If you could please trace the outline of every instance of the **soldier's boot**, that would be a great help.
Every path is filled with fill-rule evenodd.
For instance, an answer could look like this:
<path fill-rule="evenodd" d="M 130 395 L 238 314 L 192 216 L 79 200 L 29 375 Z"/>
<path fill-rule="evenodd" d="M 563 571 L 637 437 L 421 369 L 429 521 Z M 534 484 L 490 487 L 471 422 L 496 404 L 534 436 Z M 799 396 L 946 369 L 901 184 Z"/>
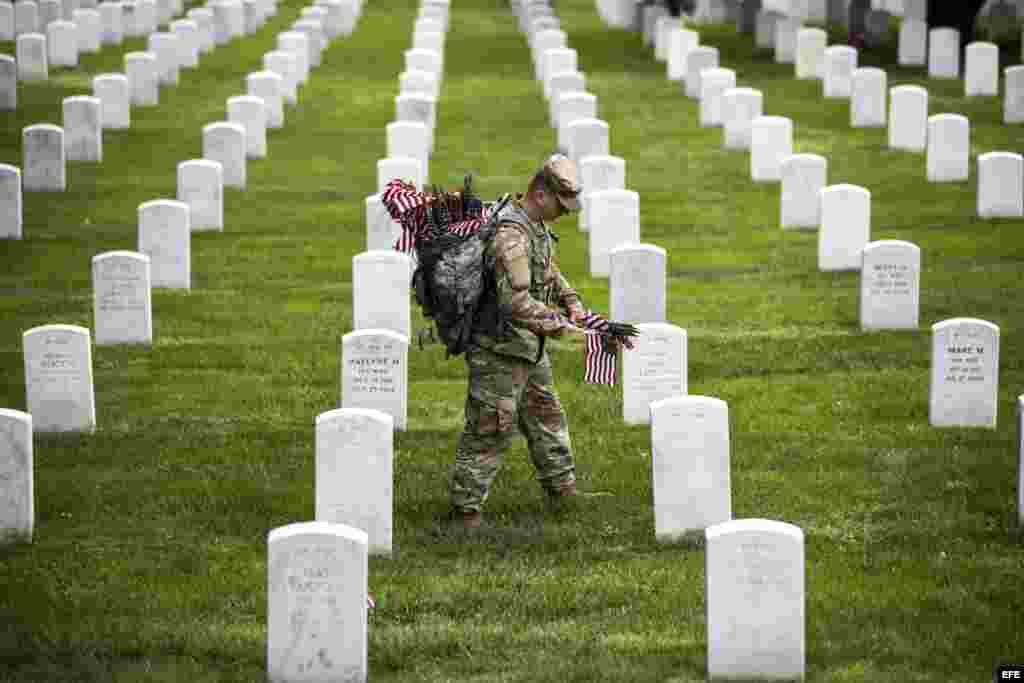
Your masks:
<path fill-rule="evenodd" d="M 575 481 L 571 481 L 560 485 L 552 489 L 546 489 L 548 504 L 549 508 L 555 511 L 567 510 L 574 506 L 580 495 L 576 487 Z"/>

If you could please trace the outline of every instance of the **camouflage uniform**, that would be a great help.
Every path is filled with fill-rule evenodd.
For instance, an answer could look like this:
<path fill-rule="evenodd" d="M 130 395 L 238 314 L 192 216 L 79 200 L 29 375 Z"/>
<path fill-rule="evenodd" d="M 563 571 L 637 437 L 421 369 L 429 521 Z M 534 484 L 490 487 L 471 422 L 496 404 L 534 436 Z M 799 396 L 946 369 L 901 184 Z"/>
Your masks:
<path fill-rule="evenodd" d="M 498 319 L 497 324 L 476 324 L 466 358 L 469 380 L 465 411 L 465 427 L 459 439 L 451 480 L 451 501 L 454 508 L 466 511 L 479 511 L 502 462 L 504 453 L 519 428 L 527 439 L 530 456 L 540 482 L 547 491 L 556 493 L 575 481 L 571 441 L 567 421 L 553 383 L 550 360 L 543 347 L 545 336 L 562 336 L 568 321 L 549 305 L 562 305 L 567 311 L 581 306 L 579 297 L 559 271 L 554 255 L 554 245 L 547 224 L 530 220 L 519 197 L 503 211 L 495 237 L 485 253 L 485 262 L 494 263 L 494 288 L 479 319 Z"/>

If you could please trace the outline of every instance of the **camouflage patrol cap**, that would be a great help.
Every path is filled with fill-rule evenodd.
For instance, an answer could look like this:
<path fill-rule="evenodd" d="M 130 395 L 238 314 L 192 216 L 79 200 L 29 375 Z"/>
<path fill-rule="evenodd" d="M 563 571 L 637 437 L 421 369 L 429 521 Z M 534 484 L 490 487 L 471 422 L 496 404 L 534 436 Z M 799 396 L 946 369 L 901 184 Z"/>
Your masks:
<path fill-rule="evenodd" d="M 561 154 L 555 154 L 548 158 L 542 169 L 547 187 L 553 192 L 560 203 L 569 211 L 577 211 L 580 207 L 578 196 L 581 189 L 577 179 L 577 169 L 573 161 Z"/>

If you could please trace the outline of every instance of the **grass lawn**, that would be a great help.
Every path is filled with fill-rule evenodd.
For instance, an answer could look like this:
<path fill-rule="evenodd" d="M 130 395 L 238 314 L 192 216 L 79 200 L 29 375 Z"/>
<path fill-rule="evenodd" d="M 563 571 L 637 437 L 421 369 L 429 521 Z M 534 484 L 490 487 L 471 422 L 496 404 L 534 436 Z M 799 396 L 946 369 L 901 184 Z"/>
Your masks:
<path fill-rule="evenodd" d="M 927 81 L 922 70 L 898 68 L 893 47 L 865 52 L 859 62 L 887 69 L 890 86 L 913 82 L 929 88 L 931 113 L 962 113 L 971 119 L 971 182 L 927 184 L 924 155 L 887 151 L 885 129 L 852 130 L 847 101 L 822 99 L 820 83 L 800 81 L 730 27 L 700 27 L 702 42 L 716 46 L 741 83 L 764 91 L 764 112 L 793 118 L 796 150 L 827 156 L 829 181 L 862 185 L 872 192 L 872 238 L 909 240 L 922 247 L 921 326 L 916 332 L 860 332 L 857 273 L 817 271 L 815 233 L 780 230 L 778 185 L 751 183 L 748 154 L 721 150 L 721 130 L 699 128 L 697 103 L 684 97 L 637 33 L 608 30 L 588 0 L 559 0 L 557 12 L 611 134 L 611 153 L 626 159 L 626 186 L 641 195 L 641 238 L 669 252 L 668 319 L 689 334 L 689 391 L 728 401 L 731 425 L 733 517 L 775 519 L 800 526 L 806 534 L 807 681 L 987 681 L 997 664 L 1024 660 L 1024 555 L 1016 519 L 1015 400 L 1024 390 L 1024 221 L 976 218 L 976 155 L 990 151 L 1024 152 L 1024 128 L 1003 126 L 997 98 L 964 99 L 962 81 Z M 279 130 L 268 131 L 268 157 L 248 162 L 248 189 L 225 191 L 225 231 L 192 235 L 192 291 L 153 291 L 154 346 L 93 348 L 98 430 L 90 436 L 35 436 L 36 531 L 33 543 L 0 549 L 0 682 L 259 681 L 266 675 L 266 534 L 274 527 L 313 518 L 315 415 L 338 406 L 340 337 L 352 329 L 351 257 L 365 248 L 364 198 L 372 193 L 417 8 L 414 0 L 367 4 L 355 34 L 332 43 Z M 447 476 L 463 417 L 466 366 L 436 346 L 409 349 L 409 430 L 395 434 L 395 557 L 371 558 L 369 586 L 379 605 L 369 618 L 371 681 L 544 682 L 688 682 L 705 680 L 704 553 L 698 542 L 662 546 L 654 541 L 649 427 L 623 425 L 621 387 L 584 386 L 579 341 L 549 344 L 571 430 L 582 488 L 602 492 L 568 515 L 547 513 L 521 440 L 510 450 L 485 509 L 490 525 L 473 538 L 448 530 L 440 521 L 447 508 Z M 244 93 L 246 77 L 301 11 L 300 2 L 284 0 L 263 30 L 205 54 L 153 108 L 133 108 L 130 130 L 104 132 L 102 164 L 70 163 L 66 193 L 24 195 L 24 240 L 0 242 L 0 407 L 26 409 L 21 333 L 49 322 L 92 326 L 91 256 L 104 251 L 136 248 L 137 205 L 175 195 L 177 162 L 201 156 L 201 126 L 225 118 L 227 97 Z M 430 180 L 454 187 L 471 171 L 484 198 L 519 190 L 556 142 L 525 38 L 504 0 L 456 0 L 452 5 Z M 933 429 L 927 425 L 931 324 L 952 317 L 982 317 L 1002 329 L 998 429 Z M 123 70 L 123 53 L 144 47 L 135 39 L 82 58 L 77 70 L 53 69 L 47 83 L 18 85 L 19 109 L 0 116 L 0 162 L 21 166 L 21 128 L 34 123 L 61 123 L 61 98 L 91 92 L 92 75 Z M 589 277 L 586 236 L 570 217 L 557 223 L 561 267 L 591 308 L 608 311 L 608 281 Z M 1016 42 L 1003 51 L 1004 66 L 1020 61 Z"/>

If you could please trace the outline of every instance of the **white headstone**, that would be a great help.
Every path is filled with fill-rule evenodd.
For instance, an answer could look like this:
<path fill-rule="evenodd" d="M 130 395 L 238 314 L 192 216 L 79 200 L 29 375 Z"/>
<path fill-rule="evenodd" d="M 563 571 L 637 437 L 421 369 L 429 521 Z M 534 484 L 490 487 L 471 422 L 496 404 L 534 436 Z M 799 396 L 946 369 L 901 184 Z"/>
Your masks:
<path fill-rule="evenodd" d="M 911 243 L 897 240 L 882 240 L 867 244 L 863 249 L 860 289 L 860 323 L 863 330 L 875 329 L 883 330 L 917 329 L 919 322 L 919 298 L 921 259 L 920 248 Z"/>
<path fill-rule="evenodd" d="M 46 26 L 46 33 L 47 55 L 49 66 L 56 67 L 63 66 L 76 67 L 78 63 L 77 27 L 72 21 L 57 20 Z"/>
<path fill-rule="evenodd" d="M 585 232 L 589 231 L 587 215 L 588 194 L 593 191 L 609 189 L 625 189 L 625 159 L 608 155 L 590 155 L 582 158 L 578 164 L 579 177 L 582 191 L 579 196 L 581 209 L 578 215 L 578 227 Z"/>
<path fill-rule="evenodd" d="M 261 71 L 248 74 L 246 80 L 248 95 L 257 97 L 263 102 L 266 119 L 266 123 L 264 131 L 264 157 L 265 155 L 265 128 L 277 129 L 282 127 L 284 122 L 283 102 L 281 93 L 283 80 L 277 73 L 266 71 Z"/>
<path fill-rule="evenodd" d="M 852 91 L 852 82 L 853 72 L 857 68 L 858 56 L 857 50 L 848 46 L 832 46 L 825 49 L 825 61 L 823 73 L 823 90 L 825 98 L 850 98 Z"/>
<path fill-rule="evenodd" d="M 851 126 L 856 128 L 871 127 L 885 127 L 887 123 L 887 75 L 885 71 L 874 67 L 857 68 L 853 71 L 850 109 L 851 115 Z"/>
<path fill-rule="evenodd" d="M 23 128 L 22 139 L 23 162 L 22 167 L 23 190 L 27 192 L 40 191 L 65 191 L 66 187 L 64 132 L 60 127 L 50 124 L 35 124 Z"/>
<path fill-rule="evenodd" d="M 726 149 L 749 149 L 751 138 L 751 122 L 756 118 L 762 115 L 763 105 L 763 96 L 761 91 L 745 87 L 728 89 L 722 94 L 722 113 L 724 134 L 722 146 Z"/>
<path fill-rule="evenodd" d="M 298 83 L 303 84 L 307 82 L 310 68 L 309 55 L 309 39 L 304 33 L 292 31 L 288 31 L 277 35 L 279 50 L 290 52 L 294 55 L 297 61 L 298 75 Z"/>
<path fill-rule="evenodd" d="M 101 22 L 99 12 L 93 9 L 79 9 L 74 11 L 72 19 L 77 27 L 78 52 L 92 54 L 99 52 L 101 40 Z"/>
<path fill-rule="evenodd" d="M 576 50 L 565 48 L 555 48 L 545 52 L 542 57 L 542 76 L 544 80 L 544 94 L 545 98 L 550 98 L 550 88 L 549 79 L 555 74 L 563 72 L 573 72 L 578 71 L 577 62 L 577 54 Z"/>
<path fill-rule="evenodd" d="M 557 99 L 554 106 L 557 111 L 557 136 L 559 149 L 568 151 L 568 125 L 572 122 L 579 119 L 597 119 L 597 99 L 595 95 L 585 92 L 566 92 L 556 95 Z"/>
<path fill-rule="evenodd" d="M 541 72 L 542 64 L 542 56 L 549 49 L 566 48 L 566 34 L 560 30 L 551 29 L 542 31 L 535 36 L 533 45 L 532 56 L 534 64 L 535 78 L 542 83 L 542 76 Z"/>
<path fill-rule="evenodd" d="M 682 28 L 678 24 L 668 30 L 667 67 L 667 79 L 673 81 L 682 81 L 686 76 L 686 65 L 688 53 L 699 45 L 699 35 L 694 31 Z"/>
<path fill-rule="evenodd" d="M 32 415 L 18 410 L 0 409 L 0 543 L 31 542 L 34 529 L 33 438 Z"/>
<path fill-rule="evenodd" d="M 701 71 L 700 82 L 700 122 L 702 127 L 721 127 L 723 123 L 722 105 L 724 92 L 736 87 L 736 74 L 734 70 L 721 68 L 712 68 Z"/>
<path fill-rule="evenodd" d="M 223 231 L 223 168 L 220 162 L 207 159 L 194 159 L 178 163 L 177 168 L 177 200 L 186 204 L 189 208 L 189 223 L 191 232 L 206 231 Z"/>
<path fill-rule="evenodd" d="M 224 186 L 245 189 L 246 183 L 246 131 L 243 125 L 236 123 L 222 122 L 205 125 L 202 130 L 203 142 L 203 158 L 218 162 L 222 165 Z"/>
<path fill-rule="evenodd" d="M 1018 218 L 1024 216 L 1024 158 L 1021 154 L 1006 152 L 990 152 L 978 156 L 978 176 L 977 207 L 978 215 L 982 218 Z"/>
<path fill-rule="evenodd" d="M 110 74 L 97 75 L 93 80 L 93 94 L 100 102 L 100 115 L 102 127 L 106 129 L 126 129 L 130 127 L 130 86 L 128 77 L 123 74 Z"/>
<path fill-rule="evenodd" d="M 151 268 L 150 258 L 144 254 L 128 251 L 110 251 L 92 257 L 93 307 L 96 345 L 131 344 L 152 345 Z"/>
<path fill-rule="evenodd" d="M 705 46 L 697 46 L 690 51 L 686 60 L 685 95 L 696 100 L 700 97 L 700 77 L 703 70 L 708 69 L 719 68 L 719 53 L 717 48 Z"/>
<path fill-rule="evenodd" d="M 751 177 L 754 182 L 778 182 L 781 178 L 781 163 L 783 159 L 793 154 L 793 124 L 790 118 L 776 116 L 761 116 L 754 119 L 751 123 Z"/>
<path fill-rule="evenodd" d="M 610 155 L 609 126 L 605 121 L 596 118 L 590 119 L 583 119 L 578 119 L 566 125 L 569 158 L 578 164 L 583 157 L 594 155 Z"/>
<path fill-rule="evenodd" d="M 966 46 L 965 53 L 965 70 L 964 79 L 966 96 L 997 96 L 999 88 L 999 48 L 996 44 L 988 42 L 973 42 Z"/>
<path fill-rule="evenodd" d="M 902 66 L 923 66 L 927 63 L 928 55 L 928 26 L 925 20 L 905 19 L 901 22 L 899 31 L 898 48 L 898 63 Z"/>
<path fill-rule="evenodd" d="M 149 257 L 153 288 L 191 289 L 190 253 L 190 225 L 188 204 L 173 200 L 151 200 L 138 206 L 138 252 Z"/>
<path fill-rule="evenodd" d="M 932 325 L 932 348 L 929 422 L 934 427 L 982 427 L 995 428 L 997 422 L 999 363 L 999 328 L 990 322 L 971 318 L 954 318 Z"/>
<path fill-rule="evenodd" d="M 159 79 L 159 84 L 177 85 L 179 78 L 179 38 L 171 33 L 157 32 L 149 35 L 147 41 L 147 51 L 156 54 Z"/>
<path fill-rule="evenodd" d="M 793 17 L 784 17 L 776 21 L 775 26 L 774 44 L 775 62 L 782 64 L 794 64 L 796 59 L 798 33 L 802 27 L 802 19 Z"/>
<path fill-rule="evenodd" d="M 965 116 L 947 113 L 935 115 L 928 118 L 927 148 L 927 178 L 929 182 L 955 182 L 968 180 L 969 174 L 970 129 L 968 120 Z"/>
<path fill-rule="evenodd" d="M 399 95 L 395 97 L 395 121 L 403 121 L 421 123 L 427 126 L 429 151 L 433 152 L 434 130 L 436 123 L 436 100 L 433 96 L 417 93 Z"/>
<path fill-rule="evenodd" d="M 91 96 L 74 96 L 64 98 L 62 102 L 63 125 L 65 148 L 65 157 L 67 161 L 85 161 L 102 162 L 102 141 L 101 102 L 99 98 Z"/>
<path fill-rule="evenodd" d="M 827 184 L 827 158 L 814 154 L 794 154 L 783 159 L 780 163 L 781 196 L 780 205 L 780 224 L 783 229 L 796 228 L 818 229 L 821 222 L 821 205 L 820 194 Z"/>
<path fill-rule="evenodd" d="M 18 35 L 16 41 L 16 54 L 18 81 L 39 81 L 48 79 L 48 62 L 46 42 L 46 36 L 36 33 L 25 33 Z"/>
<path fill-rule="evenodd" d="M 366 408 L 379 410 L 391 416 L 396 429 L 405 431 L 407 419 L 407 373 L 408 337 L 390 330 L 362 329 L 345 334 L 342 338 L 341 387 L 341 408 Z"/>
<path fill-rule="evenodd" d="M 718 524 L 706 529 L 706 581 L 707 667 L 709 679 L 804 679 L 806 646 L 804 533 L 800 528 L 783 522 L 760 519 L 741 519 Z"/>
<path fill-rule="evenodd" d="M 959 77 L 960 46 L 960 39 L 959 32 L 955 29 L 947 27 L 930 29 L 928 39 L 928 74 L 930 78 L 942 78 L 955 79 Z"/>
<path fill-rule="evenodd" d="M 821 209 L 821 221 L 818 244 L 818 266 L 820 271 L 851 270 L 861 270 L 861 252 L 870 240 L 871 208 L 871 193 L 865 188 L 849 184 L 838 184 L 825 187 L 820 193 Z"/>
<path fill-rule="evenodd" d="M 344 8 L 341 2 L 337 0 L 317 0 L 316 4 L 326 10 L 326 19 L 324 23 L 324 29 L 328 39 L 332 40 L 341 34 L 345 24 L 345 19 Z"/>
<path fill-rule="evenodd" d="M 158 64 L 156 55 L 150 52 L 130 52 L 125 55 L 126 75 L 128 79 L 131 93 L 131 106 L 154 106 L 158 104 L 159 90 L 159 77 Z"/>
<path fill-rule="evenodd" d="M 688 532 L 705 529 L 710 526 L 731 520 L 730 444 L 728 406 L 723 400 L 702 396 L 679 396 L 652 402 L 651 407 L 652 488 L 656 539 L 663 542 L 677 540 Z"/>
<path fill-rule="evenodd" d="M 891 102 L 889 111 L 888 148 L 919 152 L 925 151 L 928 131 L 928 91 L 919 86 L 903 85 L 890 88 Z"/>
<path fill-rule="evenodd" d="M 6 164 L 0 164 L 0 239 L 22 239 L 23 216 L 22 207 L 22 187 L 21 170 L 17 167 Z"/>
<path fill-rule="evenodd" d="M 101 43 L 104 45 L 121 45 L 124 37 L 124 28 L 123 7 L 120 2 L 112 2 L 106 1 L 100 3 L 98 8 L 101 20 Z"/>
<path fill-rule="evenodd" d="M 403 157 L 410 157 L 418 159 L 421 163 L 424 183 L 429 175 L 429 130 L 426 124 L 409 121 L 396 121 L 386 125 L 386 147 L 388 158 Z"/>
<path fill-rule="evenodd" d="M 349 408 L 332 410 L 317 415 L 315 423 L 315 508 L 317 520 L 361 529 L 367 533 L 370 553 L 388 556 L 392 554 L 393 520 L 393 453 L 394 429 L 392 416 L 377 410 Z"/>
<path fill-rule="evenodd" d="M 367 656 L 368 537 L 364 531 L 343 525 L 324 522 L 303 522 L 272 529 L 268 535 L 267 658 L 268 679 L 277 683 L 304 681 L 339 681 L 366 682 L 368 673 Z"/>
<path fill-rule="evenodd" d="M 8 55 L 0 55 L 0 110 L 12 111 L 17 109 L 17 64 L 15 59 Z"/>
<path fill-rule="evenodd" d="M 307 47 L 307 57 L 311 68 L 321 65 L 321 52 L 322 48 L 321 44 L 322 28 L 321 23 L 311 20 L 299 20 L 293 24 L 291 30 L 297 32 L 305 34 L 308 40 Z"/>
<path fill-rule="evenodd" d="M 795 65 L 796 78 L 801 79 L 820 79 L 824 72 L 824 58 L 827 45 L 827 33 L 819 28 L 801 28 L 797 35 L 797 43 Z"/>
<path fill-rule="evenodd" d="M 557 125 L 558 115 L 558 107 L 557 102 L 561 95 L 586 91 L 586 80 L 584 74 L 577 71 L 561 71 L 550 75 L 547 81 L 548 92 L 549 120 L 552 126 Z"/>
<path fill-rule="evenodd" d="M 442 66 L 442 58 L 439 52 L 431 50 L 414 48 L 404 52 L 406 71 L 423 71 L 435 74 L 439 78 L 441 78 Z"/>
<path fill-rule="evenodd" d="M 14 41 L 16 37 L 14 4 L 9 2 L 4 2 L 0 4 L 0 41 Z"/>
<path fill-rule="evenodd" d="M 392 180 L 398 178 L 410 182 L 419 189 L 423 188 L 425 183 L 423 165 L 420 159 L 412 157 L 393 157 L 377 160 L 377 193 L 383 192 L 387 184 Z"/>
<path fill-rule="evenodd" d="M 655 245 L 634 243 L 617 246 L 609 252 L 610 264 L 610 281 L 609 286 L 610 302 L 610 319 L 640 323 L 666 322 L 666 274 L 667 254 L 664 249 Z"/>
<path fill-rule="evenodd" d="M 221 0 L 226 4 L 227 12 L 227 20 L 229 40 L 245 36 L 245 9 L 241 0 Z"/>
<path fill-rule="evenodd" d="M 198 24 L 192 20 L 177 20 L 170 23 L 170 30 L 178 39 L 178 62 L 181 67 L 192 68 L 198 66 L 199 59 L 200 41 Z"/>
<path fill-rule="evenodd" d="M 24 34 L 36 33 L 42 28 L 39 23 L 38 6 L 34 0 L 19 0 L 14 3 L 15 32 L 18 37 Z"/>
<path fill-rule="evenodd" d="M 281 77 L 281 96 L 282 100 L 294 105 L 297 101 L 298 69 L 297 57 L 294 53 L 281 50 L 275 50 L 263 54 L 263 70 L 275 73 Z M 283 120 L 283 107 L 282 109 L 282 122 Z"/>
<path fill-rule="evenodd" d="M 409 297 L 409 282 L 412 268 L 408 256 L 389 247 L 381 250 L 369 251 L 355 255 L 352 260 L 353 326 L 354 330 L 367 329 L 391 330 L 407 337 L 411 336 L 411 317 Z"/>
<path fill-rule="evenodd" d="M 444 33 L 437 31 L 420 31 L 413 34 L 413 49 L 421 49 L 434 51 L 442 55 L 442 62 L 443 64 Z"/>
<path fill-rule="evenodd" d="M 223 1 L 213 2 L 211 6 L 213 14 L 214 40 L 215 44 L 219 46 L 227 43 L 231 40 L 229 20 L 229 6 Z"/>
<path fill-rule="evenodd" d="M 439 85 L 436 75 L 432 73 L 421 71 L 406 71 L 399 75 L 400 89 L 400 94 L 422 94 L 437 98 L 439 91 Z"/>
<path fill-rule="evenodd" d="M 203 54 L 209 53 L 215 46 L 215 28 L 213 11 L 207 8 L 192 8 L 185 15 L 197 24 L 198 28 L 198 42 L 200 53 Z"/>
<path fill-rule="evenodd" d="M 1004 123 L 1009 124 L 1024 123 L 1024 65 L 1011 66 L 1004 70 L 1005 78 L 1004 110 L 1003 119 Z"/>
<path fill-rule="evenodd" d="M 381 200 L 381 194 L 369 195 L 365 200 L 366 210 L 366 225 L 367 233 L 366 251 L 393 249 L 396 242 L 402 231 L 401 225 L 393 220 Z"/>
<path fill-rule="evenodd" d="M 589 246 L 590 258 L 590 272 L 592 277 L 609 277 L 611 270 L 610 254 L 612 249 L 623 244 L 635 244 L 640 242 L 639 209 L 639 194 L 633 191 L 622 189 L 609 189 L 589 192 L 587 200 L 588 226 L 590 234 Z"/>
<path fill-rule="evenodd" d="M 23 346 L 27 400 L 27 412 L 31 414 L 35 432 L 93 432 L 96 426 L 95 401 L 93 383 L 90 334 L 88 329 L 79 326 L 55 324 L 35 327 L 23 333 Z"/>
<path fill-rule="evenodd" d="M 634 349 L 623 351 L 623 417 L 626 424 L 648 424 L 651 418 L 650 405 L 660 400 L 687 395 L 687 331 L 670 323 L 642 323 L 637 326 L 641 332 L 634 342 Z"/>

